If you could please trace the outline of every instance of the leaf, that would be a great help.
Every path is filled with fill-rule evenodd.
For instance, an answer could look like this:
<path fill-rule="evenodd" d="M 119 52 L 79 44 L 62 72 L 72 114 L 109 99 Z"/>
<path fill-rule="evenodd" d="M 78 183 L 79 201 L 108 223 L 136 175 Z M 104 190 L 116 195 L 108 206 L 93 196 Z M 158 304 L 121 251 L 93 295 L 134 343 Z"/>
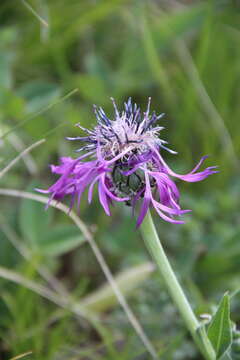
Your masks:
<path fill-rule="evenodd" d="M 23 117 L 25 113 L 25 106 L 24 101 L 21 97 L 16 95 L 17 94 L 8 89 L 1 88 L 0 95 L 0 105 L 1 111 L 6 115 L 4 116 L 17 119 L 21 119 L 22 115 Z M 8 126 L 5 122 L 4 127 L 5 128 L 9 127 Z M 0 72 L 0 80 L 1 78 L 1 70 Z M 0 68 L 1 66 L 1 60 L 0 62 Z"/>
<path fill-rule="evenodd" d="M 225 352 L 221 358 L 219 359 L 222 360 L 233 360 L 229 352 Z"/>
<path fill-rule="evenodd" d="M 138 287 L 151 276 L 154 270 L 154 266 L 151 262 L 146 262 L 126 270 L 119 273 L 115 276 L 115 280 L 118 286 L 124 295 L 131 295 L 134 289 Z M 93 292 L 89 295 L 84 298 L 81 302 L 81 308 L 86 308 L 88 311 L 101 312 L 108 310 L 118 304 L 118 301 L 114 292 L 113 291 L 112 286 L 106 283 Z"/>
<path fill-rule="evenodd" d="M 13 66 L 16 56 L 16 50 L 14 46 L 14 42 L 16 39 L 16 33 L 15 29 L 11 27 L 8 27 L 4 28 L 4 26 L 1 30 L 0 37 L 0 68 L 1 90 L 4 89 L 11 89 L 13 85 L 14 81 L 13 80 Z"/>
<path fill-rule="evenodd" d="M 74 84 L 78 87 L 80 92 L 83 97 L 92 102 L 97 100 L 97 102 L 101 103 L 105 101 L 106 101 L 107 93 L 108 93 L 106 80 L 102 79 L 100 76 L 94 75 L 89 75 L 83 74 L 85 75 L 79 75 L 74 77 Z"/>
<path fill-rule="evenodd" d="M 207 335 L 206 330 L 206 324 L 202 323 L 201 323 L 199 327 L 196 330 L 196 335 L 198 339 L 199 344 L 201 347 L 206 349 L 207 347 L 210 351 L 210 347 L 212 348 L 211 351 L 212 354 L 211 355 L 212 357 L 211 358 L 215 359 L 216 357 L 215 351 L 212 347 L 210 340 Z"/>
<path fill-rule="evenodd" d="M 25 99 L 27 103 L 27 110 L 30 112 L 35 112 L 40 110 L 44 107 L 48 105 L 60 96 L 61 90 L 59 86 L 57 84 L 48 82 L 38 81 L 32 81 L 23 85 L 19 88 L 17 93 Z"/>
<path fill-rule="evenodd" d="M 41 241 L 41 237 L 45 234 L 48 227 L 51 221 L 52 213 L 52 209 L 50 208 L 46 211 L 43 204 L 29 199 L 25 199 L 21 201 L 19 217 L 19 224 L 21 232 L 25 240 L 29 243 L 31 247 L 38 248 Z M 33 184 L 27 188 L 32 190 L 34 188 L 34 184 Z"/>
<path fill-rule="evenodd" d="M 157 45 L 161 50 L 165 47 L 170 45 L 172 41 L 181 36 L 191 31 L 200 27 L 203 22 L 205 15 L 206 17 L 206 12 L 207 6 L 202 4 L 196 6 L 190 7 L 184 11 L 178 11 L 174 12 L 171 16 L 165 16 L 161 18 L 161 21 L 157 21 L 156 23 L 152 22 L 151 24 L 153 32 L 152 35 Z"/>
<path fill-rule="evenodd" d="M 1 53 L 0 56 L 0 73 L 1 83 L 1 87 L 7 88 L 7 89 L 11 88 L 12 84 L 12 75 L 11 68 L 12 58 L 11 54 L 7 53 Z"/>
<path fill-rule="evenodd" d="M 223 297 L 219 305 L 217 310 L 210 323 L 208 330 L 208 336 L 216 352 L 216 358 L 219 359 L 227 350 L 230 346 L 232 342 L 231 326 L 230 315 L 230 305 L 229 296 L 227 292 Z"/>
<path fill-rule="evenodd" d="M 72 225 L 60 225 L 50 231 L 41 239 L 40 244 L 40 250 L 44 255 L 51 256 L 58 256 L 72 250 L 84 242 L 84 238 L 76 227 Z"/>
<path fill-rule="evenodd" d="M 26 352 L 22 354 L 18 355 L 13 358 L 9 359 L 12 360 L 17 360 L 22 359 L 22 358 L 32 354 L 34 352 L 30 351 L 27 351 L 29 352 Z"/>

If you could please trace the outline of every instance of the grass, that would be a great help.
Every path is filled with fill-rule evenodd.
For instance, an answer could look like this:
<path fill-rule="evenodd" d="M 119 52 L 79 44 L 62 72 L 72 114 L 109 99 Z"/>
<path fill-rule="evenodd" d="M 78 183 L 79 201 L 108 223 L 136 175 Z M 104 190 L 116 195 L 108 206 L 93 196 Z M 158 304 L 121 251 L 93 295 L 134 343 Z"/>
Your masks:
<path fill-rule="evenodd" d="M 55 163 L 59 155 L 74 156 L 74 146 L 63 138 L 79 134 L 75 123 L 90 127 L 95 121 L 92 109 L 93 102 L 102 106 L 111 114 L 111 95 L 120 104 L 130 95 L 145 108 L 148 96 L 152 96 L 152 108 L 165 113 L 163 138 L 178 152 L 177 156 L 166 153 L 165 157 L 174 169 L 184 172 L 193 167 L 201 155 L 209 154 L 208 165 L 220 165 L 220 173 L 199 184 L 179 184 L 182 195 L 182 205 L 194 210 L 184 226 L 171 225 L 155 219 L 163 243 L 197 313 L 211 312 L 225 290 L 236 291 L 231 300 L 232 320 L 238 324 L 239 320 L 239 241 L 239 193 L 240 109 L 238 104 L 240 69 L 239 24 L 240 10 L 238 4 L 230 1 L 190 1 L 187 6 L 183 1 L 78 1 L 72 0 L 2 1 L 0 7 L 0 162 L 2 170 L 25 148 L 43 138 L 47 141 L 29 154 L 34 170 L 23 158 L 1 177 L 1 187 L 29 191 L 36 187 L 46 188 L 53 180 L 48 168 L 48 163 Z M 0 279 L 1 296 L 0 301 L 0 357 L 7 360 L 21 355 L 23 359 L 112 359 L 116 360 L 151 359 L 128 321 L 126 315 L 117 302 L 91 250 L 86 243 L 78 245 L 78 235 L 69 218 L 60 212 L 44 212 L 44 206 L 32 206 L 30 201 L 1 195 L 3 213 L 0 220 L 0 267 L 12 271 L 16 276 L 55 291 L 36 269 L 43 268 L 79 303 L 91 298 L 96 307 L 90 312 L 96 321 L 74 315 L 69 308 L 62 309 L 32 290 L 5 278 Z M 121 288 L 141 325 L 162 360 L 200 359 L 164 289 L 154 272 L 140 273 L 141 265 L 149 261 L 146 251 L 127 208 L 116 206 L 110 219 L 105 216 L 96 200 L 89 208 L 83 200 L 80 215 L 81 219 L 90 230 L 113 274 L 122 274 Z M 24 258 L 19 250 L 12 246 L 9 234 L 30 251 L 31 257 Z M 128 285 L 129 272 L 135 269 L 139 275 Z M 52 251 L 43 251 L 47 239 Z M 236 345 L 232 358 L 237 359 L 239 351 Z"/>

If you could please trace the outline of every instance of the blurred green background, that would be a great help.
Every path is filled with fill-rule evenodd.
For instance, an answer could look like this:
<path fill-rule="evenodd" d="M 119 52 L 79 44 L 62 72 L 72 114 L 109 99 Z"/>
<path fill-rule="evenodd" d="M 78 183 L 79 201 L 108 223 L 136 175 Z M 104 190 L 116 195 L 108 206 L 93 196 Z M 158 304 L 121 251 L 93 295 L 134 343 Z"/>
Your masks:
<path fill-rule="evenodd" d="M 80 130 L 73 126 L 78 122 L 87 127 L 95 124 L 92 104 L 102 105 L 109 115 L 113 114 L 110 96 L 114 97 L 120 106 L 130 96 L 145 109 L 148 97 L 152 96 L 152 109 L 167 114 L 160 123 L 166 128 L 161 135 L 179 155 L 164 154 L 167 161 L 177 172 L 188 172 L 202 155 L 210 154 L 207 165 L 219 165 L 221 172 L 197 184 L 178 183 L 182 196 L 182 207 L 194 209 L 184 226 L 166 224 L 159 217 L 154 217 L 163 244 L 197 314 L 211 313 L 225 290 L 234 291 L 240 288 L 240 214 L 239 199 L 240 189 L 239 166 L 240 136 L 240 5 L 238 1 L 116 0 L 0 0 L 0 163 L 2 169 L 23 149 L 39 139 L 46 138 L 46 142 L 26 156 L 1 178 L 1 187 L 34 192 L 35 187 L 47 188 L 54 180 L 48 165 L 56 162 L 59 156 L 77 156 L 74 152 L 78 144 L 66 142 L 65 137 L 78 135 Z M 44 204 L 1 195 L 0 230 L 0 359 L 9 359 L 21 354 L 25 358 L 41 360 L 112 359 L 116 360 L 151 359 L 129 323 L 125 314 L 114 297 L 101 269 L 84 237 L 68 216 L 55 209 L 44 210 Z M 106 217 L 96 199 L 90 207 L 84 199 L 81 204 L 80 217 L 91 231 L 112 272 L 117 275 L 121 274 L 120 285 L 130 305 L 162 359 L 201 359 L 182 323 L 158 276 L 153 270 L 139 232 L 135 228 L 129 209 L 119 205 L 113 208 L 111 218 Z M 240 319 L 240 297 L 237 292 L 231 303 L 233 320 L 237 323 Z M 53 302 L 49 293 L 44 297 L 42 292 L 51 288 L 51 284 L 56 285 L 54 292 L 57 299 L 68 298 L 65 308 Z M 240 347 L 234 344 L 232 359 L 240 359 Z M 84 315 L 79 317 L 72 304 L 83 305 Z"/>

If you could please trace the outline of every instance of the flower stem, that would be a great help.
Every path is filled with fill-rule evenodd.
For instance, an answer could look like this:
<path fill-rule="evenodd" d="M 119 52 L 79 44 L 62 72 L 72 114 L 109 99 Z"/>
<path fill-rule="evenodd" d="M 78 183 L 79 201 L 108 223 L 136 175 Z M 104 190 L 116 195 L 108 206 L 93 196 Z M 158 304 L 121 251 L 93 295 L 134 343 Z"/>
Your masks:
<path fill-rule="evenodd" d="M 195 316 L 189 303 L 174 273 L 166 255 L 160 241 L 155 228 L 151 215 L 149 210 L 141 226 L 141 231 L 146 245 L 148 250 L 153 258 L 163 278 L 169 292 L 182 317 L 185 322 L 186 326 L 203 355 L 205 359 L 210 360 L 215 360 L 216 356 L 214 351 L 208 338 L 207 337 L 206 332 L 200 331 L 197 334 L 197 330 L 200 329 L 200 324 Z"/>

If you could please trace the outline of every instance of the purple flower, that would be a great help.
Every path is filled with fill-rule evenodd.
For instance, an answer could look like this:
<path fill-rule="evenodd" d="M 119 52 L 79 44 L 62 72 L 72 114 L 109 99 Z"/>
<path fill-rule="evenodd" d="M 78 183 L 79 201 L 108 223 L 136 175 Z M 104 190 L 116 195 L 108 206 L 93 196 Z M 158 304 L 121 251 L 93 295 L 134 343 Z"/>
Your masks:
<path fill-rule="evenodd" d="M 124 202 L 134 209 L 141 202 L 137 223 L 137 227 L 141 224 L 149 208 L 152 207 L 156 210 L 160 217 L 169 222 L 179 224 L 185 221 L 177 219 L 189 210 L 182 210 L 179 205 L 179 199 L 180 195 L 177 187 L 172 178 L 177 178 L 189 182 L 201 181 L 210 175 L 217 172 L 215 166 L 209 167 L 202 171 L 197 171 L 207 157 L 202 157 L 198 164 L 190 173 L 183 175 L 177 174 L 171 170 L 165 162 L 161 154 L 163 149 L 175 154 L 175 152 L 166 147 L 167 142 L 158 137 L 159 133 L 163 128 L 154 124 L 165 114 L 158 115 L 154 112 L 150 115 L 150 97 L 146 111 L 142 113 L 139 107 L 129 99 L 124 105 L 124 110 L 120 113 L 112 98 L 115 112 L 113 121 L 107 117 L 102 108 L 94 107 L 97 120 L 97 125 L 91 130 L 83 128 L 78 124 L 77 126 L 85 132 L 86 136 L 67 139 L 80 141 L 85 144 L 78 151 L 84 151 L 85 154 L 75 159 L 68 157 L 61 157 L 59 166 L 51 165 L 51 171 L 61 176 L 48 190 L 37 190 L 51 195 L 50 199 L 62 200 L 67 195 L 71 195 L 71 209 L 76 201 L 79 209 L 82 193 L 88 189 L 88 202 L 92 201 L 94 186 L 98 187 L 99 200 L 107 215 L 110 215 L 110 206 L 113 201 Z"/>

